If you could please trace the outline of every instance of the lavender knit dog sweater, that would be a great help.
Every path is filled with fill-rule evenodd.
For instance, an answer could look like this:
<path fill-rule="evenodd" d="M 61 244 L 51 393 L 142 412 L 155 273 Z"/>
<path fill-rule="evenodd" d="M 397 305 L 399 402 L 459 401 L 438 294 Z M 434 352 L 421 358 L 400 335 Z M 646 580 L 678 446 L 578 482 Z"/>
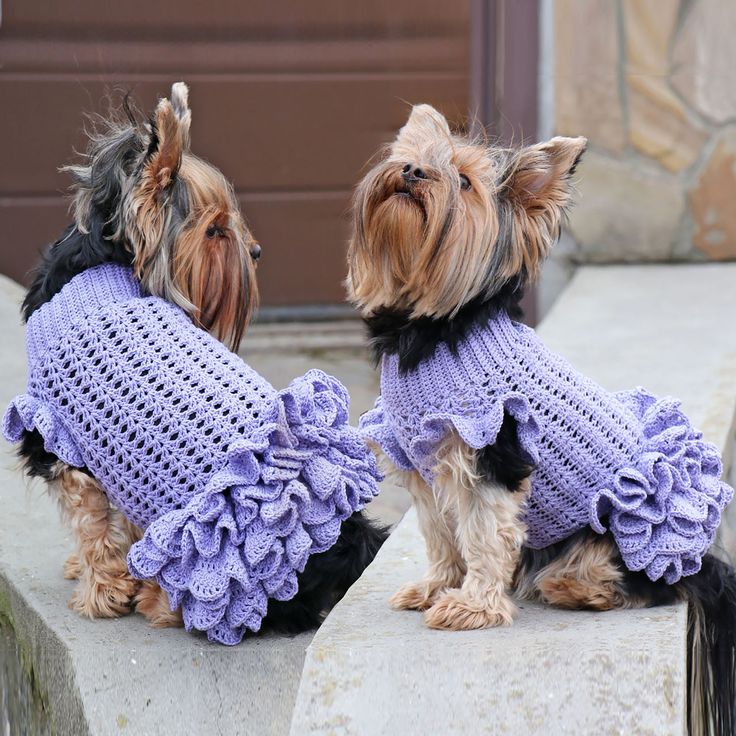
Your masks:
<path fill-rule="evenodd" d="M 376 496 L 378 475 L 373 457 L 357 431 L 348 426 L 348 393 L 339 381 L 317 370 L 310 371 L 280 392 L 206 332 L 195 327 L 181 309 L 157 297 L 143 296 L 129 268 L 105 264 L 77 275 L 54 298 L 31 315 L 26 329 L 29 371 L 28 392 L 15 398 L 4 416 L 3 433 L 10 442 L 20 441 L 24 431 L 39 430 L 47 450 L 74 467 L 87 467 L 104 488 L 112 503 L 146 532 L 127 557 L 130 570 L 137 579 L 156 578 L 169 597 L 172 610 L 181 605 L 186 628 L 206 631 L 210 639 L 227 644 L 238 644 L 247 629 L 258 631 L 269 599 L 288 600 L 297 593 L 297 573 L 303 570 L 309 555 L 329 549 L 337 539 L 342 521 Z"/>
<path fill-rule="evenodd" d="M 533 331 L 500 313 L 484 327 L 476 327 L 454 352 L 441 343 L 432 357 L 410 372 L 401 372 L 397 355 L 385 355 L 382 361 L 381 397 L 361 421 L 363 435 L 377 443 L 399 469 L 418 471 L 431 486 L 438 447 L 451 430 L 472 448 L 480 449 L 494 443 L 506 412 L 516 419 L 520 444 L 536 467 L 525 515 L 530 547 L 542 548 L 567 537 L 587 525 L 602 534 L 609 527 L 626 564 L 632 571 L 644 570 L 653 581 L 663 577 L 670 584 L 699 570 L 702 558 L 712 543 L 725 505 L 731 500 L 734 491 L 720 479 L 722 464 L 716 447 L 702 440 L 673 398 L 658 399 L 642 389 L 611 394 L 573 369 L 564 359 L 548 350 Z"/>

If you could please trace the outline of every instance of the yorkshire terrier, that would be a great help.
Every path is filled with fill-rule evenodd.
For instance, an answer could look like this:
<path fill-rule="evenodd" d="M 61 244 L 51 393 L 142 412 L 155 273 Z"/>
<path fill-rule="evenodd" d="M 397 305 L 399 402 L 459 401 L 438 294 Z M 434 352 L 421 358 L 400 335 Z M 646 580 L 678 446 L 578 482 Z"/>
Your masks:
<path fill-rule="evenodd" d="M 354 200 L 354 230 L 348 253 L 348 293 L 367 323 L 376 360 L 381 364 L 381 397 L 360 423 L 365 435 L 389 460 L 412 496 L 431 565 L 424 580 L 404 586 L 390 600 L 395 608 L 422 610 L 428 626 L 441 629 L 474 629 L 511 623 L 515 610 L 512 594 L 566 608 L 604 610 L 687 601 L 689 605 L 690 716 L 692 732 L 733 733 L 736 686 L 736 578 L 730 566 L 708 553 L 732 490 L 720 480 L 721 462 L 716 448 L 702 441 L 673 400 L 659 400 L 642 390 L 609 394 L 545 348 L 533 331 L 518 322 L 524 287 L 536 278 L 545 257 L 557 239 L 572 195 L 572 176 L 587 144 L 584 138 L 559 138 L 513 151 L 451 132 L 445 117 L 428 105 L 416 106 L 386 154 L 358 185 Z"/>
<path fill-rule="evenodd" d="M 181 308 L 194 324 L 236 351 L 257 304 L 256 263 L 262 251 L 243 220 L 233 189 L 219 170 L 190 152 L 190 113 L 187 86 L 180 82 L 172 86 L 170 99 L 161 99 L 149 121 L 143 122 L 127 98 L 109 117 L 94 118 L 84 161 L 64 168 L 73 175 L 73 221 L 44 254 L 21 308 L 26 322 L 77 276 L 103 264 L 118 264 L 131 268 L 143 294 L 159 297 Z M 135 580 L 125 562 L 129 550 L 145 533 L 111 503 L 103 487 L 88 468 L 68 465 L 51 452 L 41 433 L 34 429 L 23 432 L 19 451 L 29 475 L 45 479 L 74 535 L 77 549 L 64 564 L 64 577 L 79 580 L 69 605 L 74 611 L 89 618 L 116 617 L 137 609 L 155 626 L 181 625 L 181 615 L 155 580 Z M 263 628 L 293 633 L 314 627 L 368 565 L 385 538 L 386 531 L 358 511 L 343 521 L 336 543 L 326 551 L 311 556 L 298 577 L 298 592 L 289 600 L 270 600 Z"/>

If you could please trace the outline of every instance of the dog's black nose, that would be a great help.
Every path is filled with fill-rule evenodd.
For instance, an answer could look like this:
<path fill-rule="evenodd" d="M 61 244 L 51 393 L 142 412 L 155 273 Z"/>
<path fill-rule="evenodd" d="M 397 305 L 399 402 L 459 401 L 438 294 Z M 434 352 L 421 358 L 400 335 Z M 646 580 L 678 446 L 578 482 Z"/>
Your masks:
<path fill-rule="evenodd" d="M 250 246 L 250 254 L 252 258 L 256 261 L 260 259 L 261 253 L 261 246 L 257 243 L 255 243 Z"/>
<path fill-rule="evenodd" d="M 423 169 L 411 163 L 407 163 L 402 170 L 402 176 L 405 181 L 409 182 L 427 178 L 427 176 Z"/>

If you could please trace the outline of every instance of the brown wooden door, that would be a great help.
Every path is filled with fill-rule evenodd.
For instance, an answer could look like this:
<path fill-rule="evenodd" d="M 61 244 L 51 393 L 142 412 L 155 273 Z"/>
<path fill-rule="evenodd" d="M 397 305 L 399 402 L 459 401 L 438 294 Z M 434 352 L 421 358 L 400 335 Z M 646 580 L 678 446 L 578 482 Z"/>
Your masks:
<path fill-rule="evenodd" d="M 55 238 L 68 219 L 62 193 L 68 182 L 55 169 L 71 159 L 73 148 L 82 146 L 83 111 L 101 110 L 100 99 L 113 87 L 131 88 L 145 110 L 179 78 L 189 82 L 193 116 L 193 150 L 220 167 L 234 183 L 249 222 L 265 250 L 259 273 L 264 305 L 287 307 L 341 303 L 350 192 L 369 158 L 404 123 L 410 103 L 431 102 L 457 121 L 468 113 L 470 0 L 373 0 L 359 3 L 342 0 L 219 0 L 204 3 L 191 0 L 128 0 L 114 3 L 97 0 L 2 0 L 0 43 L 0 271 L 22 281 L 42 246 Z"/>

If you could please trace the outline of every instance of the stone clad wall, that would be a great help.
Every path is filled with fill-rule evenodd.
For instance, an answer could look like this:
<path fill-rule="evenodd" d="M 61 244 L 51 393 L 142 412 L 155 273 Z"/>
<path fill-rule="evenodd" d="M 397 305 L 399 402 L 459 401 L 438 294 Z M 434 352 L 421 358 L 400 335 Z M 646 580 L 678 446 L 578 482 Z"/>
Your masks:
<path fill-rule="evenodd" d="M 579 197 L 570 219 L 568 236 L 556 256 L 558 263 L 727 260 L 736 258 L 736 0 L 554 0 L 547 30 L 551 53 L 542 66 L 540 83 L 553 85 L 546 132 L 562 135 L 586 135 L 590 146 L 578 172 Z"/>

